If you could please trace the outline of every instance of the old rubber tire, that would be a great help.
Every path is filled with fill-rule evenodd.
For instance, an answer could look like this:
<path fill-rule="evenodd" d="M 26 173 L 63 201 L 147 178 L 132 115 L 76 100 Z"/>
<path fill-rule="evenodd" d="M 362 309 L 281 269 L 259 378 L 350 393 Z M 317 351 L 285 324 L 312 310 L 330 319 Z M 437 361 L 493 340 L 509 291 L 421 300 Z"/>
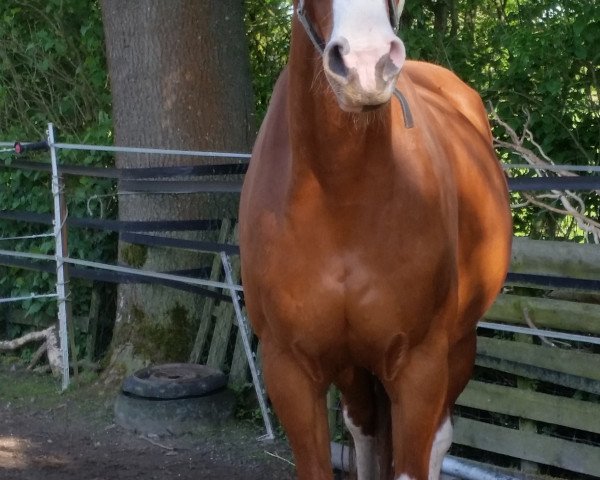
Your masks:
<path fill-rule="evenodd" d="M 114 406 L 114 410 L 116 423 L 125 428 L 142 434 L 171 435 L 178 436 L 190 433 L 200 433 L 212 428 L 218 428 L 233 417 L 236 401 L 234 393 L 226 388 L 204 396 L 168 400 L 143 398 L 122 393 L 117 396 Z"/>
<path fill-rule="evenodd" d="M 226 387 L 228 379 L 220 370 L 203 365 L 182 363 L 174 363 L 147 367 L 137 371 L 125 379 L 121 390 L 126 394 L 149 399 L 160 399 L 164 400 L 206 396 L 211 394 L 220 389 Z"/>

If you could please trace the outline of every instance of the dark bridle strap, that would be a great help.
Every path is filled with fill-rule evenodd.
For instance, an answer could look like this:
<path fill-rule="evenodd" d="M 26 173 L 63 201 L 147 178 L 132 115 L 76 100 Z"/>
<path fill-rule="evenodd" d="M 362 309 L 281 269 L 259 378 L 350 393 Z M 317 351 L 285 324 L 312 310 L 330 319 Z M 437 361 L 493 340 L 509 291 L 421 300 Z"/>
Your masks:
<path fill-rule="evenodd" d="M 394 91 L 394 95 L 399 101 L 402 107 L 405 126 L 408 130 L 414 127 L 414 120 L 409 104 L 407 100 L 400 90 L 396 87 Z"/>
<path fill-rule="evenodd" d="M 296 14 L 300 22 L 304 28 L 309 38 L 318 52 L 323 54 L 325 49 L 325 41 L 320 37 L 311 21 L 307 18 L 304 6 L 304 0 L 300 0 L 297 9 Z"/>
<path fill-rule="evenodd" d="M 304 0 L 299 0 L 296 12 L 296 14 L 307 35 L 317 51 L 323 55 L 326 46 L 325 42 L 318 33 L 312 23 L 307 16 L 304 6 Z M 409 129 L 414 127 L 414 120 L 408 102 L 405 97 L 398 88 L 395 88 L 394 95 L 399 101 L 402 107 L 405 126 Z M 397 7 L 396 0 L 388 0 L 389 16 L 391 25 L 395 32 L 398 26 Z"/>
<path fill-rule="evenodd" d="M 388 0 L 388 4 L 390 23 L 395 32 L 398 28 L 399 19 L 398 18 L 398 6 L 396 2 L 396 0 Z"/>

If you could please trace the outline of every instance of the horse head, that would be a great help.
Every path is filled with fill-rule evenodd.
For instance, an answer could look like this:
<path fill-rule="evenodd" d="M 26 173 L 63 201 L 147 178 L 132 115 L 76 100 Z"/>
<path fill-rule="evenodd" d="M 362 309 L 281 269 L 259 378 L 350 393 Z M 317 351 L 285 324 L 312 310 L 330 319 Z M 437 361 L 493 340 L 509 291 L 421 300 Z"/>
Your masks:
<path fill-rule="evenodd" d="M 395 31 L 405 0 L 299 0 L 296 10 L 298 18 L 312 42 L 322 55 L 323 70 L 342 110 L 352 112 L 358 112 L 375 108 L 389 101 L 393 93 L 397 78 L 405 62 L 406 54 L 402 41 L 396 36 Z"/>

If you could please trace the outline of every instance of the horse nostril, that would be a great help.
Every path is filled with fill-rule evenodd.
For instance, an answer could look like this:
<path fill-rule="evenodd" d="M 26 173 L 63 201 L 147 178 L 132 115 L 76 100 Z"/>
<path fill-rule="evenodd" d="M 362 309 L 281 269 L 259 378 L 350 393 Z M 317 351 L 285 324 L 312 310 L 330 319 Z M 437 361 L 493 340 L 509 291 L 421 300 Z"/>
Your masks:
<path fill-rule="evenodd" d="M 343 55 L 348 53 L 349 49 L 349 42 L 343 38 L 330 44 L 325 53 L 328 70 L 335 75 L 345 79 L 348 75 L 348 68 L 344 62 Z"/>
<path fill-rule="evenodd" d="M 400 39 L 396 38 L 391 42 L 390 51 L 390 58 L 393 63 L 400 69 L 402 68 L 406 60 L 406 51 L 405 47 L 403 43 Z"/>
<path fill-rule="evenodd" d="M 389 54 L 382 58 L 383 62 L 381 73 L 383 80 L 387 82 L 393 79 L 401 71 L 406 59 L 406 52 L 403 44 L 399 39 L 395 39 L 391 42 Z"/>

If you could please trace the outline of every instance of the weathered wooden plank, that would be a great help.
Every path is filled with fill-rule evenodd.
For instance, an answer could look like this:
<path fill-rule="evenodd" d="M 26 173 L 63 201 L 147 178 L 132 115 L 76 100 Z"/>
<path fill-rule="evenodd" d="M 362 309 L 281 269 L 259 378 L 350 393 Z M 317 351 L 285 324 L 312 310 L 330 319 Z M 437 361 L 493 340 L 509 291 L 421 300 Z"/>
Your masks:
<path fill-rule="evenodd" d="M 88 321 L 88 334 L 86 340 L 86 359 L 90 362 L 94 360 L 98 328 L 98 321 L 101 301 L 98 283 L 94 283 L 91 296 L 90 309 L 87 317 Z"/>
<path fill-rule="evenodd" d="M 513 244 L 510 271 L 516 273 L 523 273 L 558 276 L 565 276 L 584 279 L 597 280 L 600 276 L 600 249 L 597 245 L 581 244 L 570 242 L 532 240 L 528 238 L 515 238 Z"/>
<path fill-rule="evenodd" d="M 509 341 L 483 337 L 478 337 L 477 354 L 494 357 L 571 375 L 575 375 L 596 381 L 600 381 L 600 356 L 583 352 L 535 345 L 514 341 Z"/>
<path fill-rule="evenodd" d="M 248 362 L 245 353 L 242 337 L 239 329 L 238 329 L 231 366 L 229 377 L 229 385 L 233 387 L 241 387 L 248 383 Z"/>
<path fill-rule="evenodd" d="M 248 383 L 248 361 L 242 338 L 241 330 L 238 327 L 236 338 L 236 342 L 233 355 L 230 374 L 230 384 L 236 386 Z M 244 307 L 241 312 L 247 317 L 247 313 Z"/>
<path fill-rule="evenodd" d="M 224 369 L 225 365 L 225 359 L 230 338 L 233 321 L 233 307 L 230 303 L 221 302 L 215 309 L 215 326 L 211 342 L 207 361 L 207 365 L 215 368 Z"/>
<path fill-rule="evenodd" d="M 504 359 L 478 354 L 476 358 L 476 365 L 495 370 L 538 380 L 592 393 L 600 396 L 600 382 L 586 378 L 567 374 Z"/>
<path fill-rule="evenodd" d="M 537 423 L 534 421 L 520 416 L 518 419 L 519 430 L 529 432 L 537 433 Z M 539 473 L 539 464 L 521 458 L 520 465 L 520 471 L 530 474 L 535 474 Z M 535 380 L 519 376 L 516 379 L 516 384 L 518 389 L 533 392 Z M 516 334 L 514 339 L 517 341 L 529 344 L 533 344 L 533 337 L 528 335 Z"/>
<path fill-rule="evenodd" d="M 527 308 L 531 320 L 539 327 L 595 334 L 600 334 L 600 305 L 551 299 L 502 294 L 496 300 L 494 304 L 485 316 L 486 320 L 527 325 L 522 311 Z"/>
<path fill-rule="evenodd" d="M 210 328 L 213 323 L 213 311 L 215 304 L 215 300 L 206 296 L 202 312 L 196 337 L 190 356 L 190 363 L 198 363 L 204 350 Z M 218 238 L 218 243 L 224 243 L 230 232 L 231 227 L 231 223 L 229 219 L 225 218 L 222 222 Z M 215 255 L 212 265 L 210 277 L 211 281 L 218 281 L 221 273 L 221 261 L 219 256 Z M 208 289 L 214 290 L 212 287 Z"/>
<path fill-rule="evenodd" d="M 484 383 L 472 380 L 457 401 L 457 405 L 548 423 L 600 434 L 600 404 L 582 401 L 516 388 Z"/>
<path fill-rule="evenodd" d="M 472 447 L 487 451 L 554 466 L 582 474 L 597 475 L 600 470 L 600 447 L 597 447 L 539 434 L 511 429 L 455 416 L 454 423 L 454 442 L 458 444 Z"/>
<path fill-rule="evenodd" d="M 234 311 L 233 304 L 228 302 L 220 302 L 216 316 L 216 322 L 212 340 L 211 342 L 207 364 L 224 370 L 228 344 L 231 338 L 231 332 L 234 322 L 235 315 Z M 231 259 L 233 273 L 232 278 L 233 283 L 239 281 L 240 275 L 240 261 L 238 256 Z M 238 226 L 236 225 L 226 239 L 231 243 L 238 243 Z M 222 293 L 226 295 L 230 295 L 229 289 L 223 289 Z M 217 258 L 221 261 L 220 257 Z"/>

